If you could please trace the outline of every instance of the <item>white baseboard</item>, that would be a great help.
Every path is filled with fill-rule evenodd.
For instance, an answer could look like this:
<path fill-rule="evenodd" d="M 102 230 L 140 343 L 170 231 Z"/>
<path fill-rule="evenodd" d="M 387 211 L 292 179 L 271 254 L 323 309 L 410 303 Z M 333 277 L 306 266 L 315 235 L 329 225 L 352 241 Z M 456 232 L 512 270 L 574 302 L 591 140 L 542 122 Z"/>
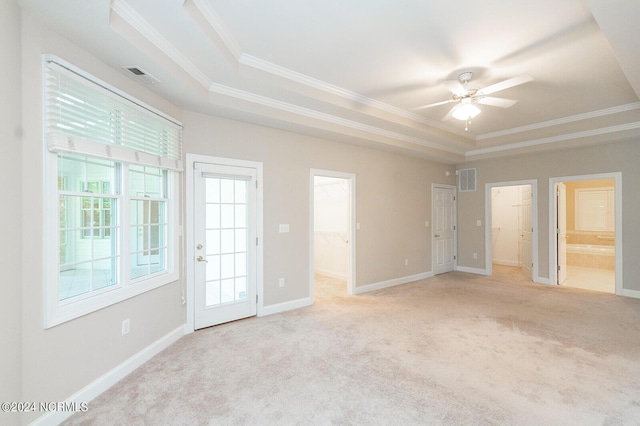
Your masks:
<path fill-rule="evenodd" d="M 321 269 L 315 268 L 314 273 L 328 277 L 345 281 L 348 279 L 347 278 L 346 274 L 337 273 L 332 271 Z"/>
<path fill-rule="evenodd" d="M 355 295 L 395 286 L 433 277 L 434 276 L 433 272 L 427 272 L 404 277 L 398 278 L 381 282 L 360 286 L 355 287 L 354 292 Z"/>
<path fill-rule="evenodd" d="M 494 259 L 493 258 L 492 263 L 505 266 L 511 266 L 516 267 L 521 266 L 520 262 L 516 261 L 508 260 L 498 260 Z"/>
<path fill-rule="evenodd" d="M 640 291 L 636 290 L 624 289 L 622 289 L 622 296 L 640 299 Z"/>
<path fill-rule="evenodd" d="M 456 266 L 455 270 L 457 271 L 475 274 L 482 275 L 489 275 L 486 269 L 474 268 L 467 267 L 461 266 Z"/>
<path fill-rule="evenodd" d="M 182 325 L 131 357 L 66 399 L 65 404 L 71 405 L 74 403 L 78 406 L 83 403 L 88 403 L 107 390 L 119 381 L 181 338 L 184 334 L 184 328 Z M 50 412 L 34 420 L 30 425 L 57 425 L 72 416 L 74 412 L 59 411 L 61 412 Z"/>
<path fill-rule="evenodd" d="M 263 307 L 259 316 L 263 316 L 270 315 L 300 308 L 312 305 L 314 301 L 309 297 L 304 298 L 272 305 L 265 306 Z"/>
<path fill-rule="evenodd" d="M 549 278 L 538 277 L 534 277 L 534 282 L 540 284 L 550 285 L 554 285 L 556 284 L 552 284 Z"/>

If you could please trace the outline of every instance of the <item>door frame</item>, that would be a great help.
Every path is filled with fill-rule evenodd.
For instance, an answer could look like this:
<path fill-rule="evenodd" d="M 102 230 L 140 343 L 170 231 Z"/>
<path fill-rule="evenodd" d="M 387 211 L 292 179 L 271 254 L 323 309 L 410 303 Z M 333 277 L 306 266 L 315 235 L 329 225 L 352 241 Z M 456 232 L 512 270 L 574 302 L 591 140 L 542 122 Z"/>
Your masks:
<path fill-rule="evenodd" d="M 187 153 L 185 165 L 185 206 L 183 222 L 185 229 L 180 234 L 184 236 L 184 260 L 183 267 L 186 272 L 185 284 L 183 288 L 183 302 L 186 306 L 186 320 L 184 326 L 184 333 L 187 334 L 195 331 L 195 266 L 194 262 L 195 256 L 195 237 L 194 232 L 195 194 L 194 189 L 195 163 L 203 163 L 215 165 L 252 168 L 256 170 L 256 174 L 258 185 L 256 192 L 257 197 L 256 204 L 256 235 L 258 239 L 258 244 L 256 250 L 256 292 L 258 299 L 256 307 L 256 316 L 262 316 L 264 303 L 263 290 L 263 202 L 263 163 L 259 162 Z"/>
<path fill-rule="evenodd" d="M 453 223 L 454 229 L 453 244 L 454 242 L 453 253 L 454 258 L 453 263 L 453 271 L 458 270 L 457 247 L 458 249 L 457 240 L 457 203 L 458 189 L 456 185 L 432 183 L 431 188 L 431 220 L 429 230 L 430 230 L 431 248 L 431 273 L 435 275 L 436 255 L 436 241 L 435 241 L 433 228 L 434 224 L 434 189 L 438 187 L 444 188 L 452 190 L 454 195 L 453 208 Z"/>
<path fill-rule="evenodd" d="M 532 191 L 532 201 L 531 205 L 532 213 L 532 240 L 531 244 L 533 268 L 532 267 L 533 282 L 545 284 L 546 280 L 539 278 L 538 247 L 538 200 L 537 179 L 526 180 L 499 182 L 491 182 L 485 184 L 485 273 L 491 277 L 492 273 L 492 188 L 527 185 L 531 185 Z"/>
<path fill-rule="evenodd" d="M 309 192 L 310 196 L 309 213 L 309 292 L 311 304 L 314 304 L 314 266 L 315 262 L 314 257 L 314 219 L 315 189 L 314 182 L 316 176 L 344 179 L 348 181 L 349 195 L 349 199 L 348 203 L 349 207 L 349 224 L 348 237 L 350 242 L 349 246 L 347 264 L 347 291 L 348 295 L 355 295 L 356 271 L 356 175 L 353 173 L 348 173 L 312 168 L 310 171 Z"/>
<path fill-rule="evenodd" d="M 557 283 L 557 258 L 556 233 L 553 225 L 557 207 L 555 192 L 555 187 L 557 183 L 561 183 L 588 180 L 614 179 L 614 207 L 615 223 L 614 227 L 615 249 L 615 295 L 624 295 L 623 280 L 622 211 L 622 172 L 611 172 L 609 173 L 589 174 L 585 175 L 556 177 L 549 178 L 549 280 L 549 284 L 554 285 Z"/>

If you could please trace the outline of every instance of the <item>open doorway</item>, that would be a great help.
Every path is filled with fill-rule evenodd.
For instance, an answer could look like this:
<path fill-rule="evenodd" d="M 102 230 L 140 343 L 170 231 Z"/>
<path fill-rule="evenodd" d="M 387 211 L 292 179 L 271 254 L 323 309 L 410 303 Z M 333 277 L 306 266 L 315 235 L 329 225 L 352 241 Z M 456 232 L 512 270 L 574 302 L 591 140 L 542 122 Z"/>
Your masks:
<path fill-rule="evenodd" d="M 355 197 L 354 193 L 355 181 L 354 175 L 328 171 L 311 170 L 311 219 L 310 223 L 311 233 L 311 271 L 310 284 L 312 297 L 319 299 L 341 295 L 353 294 L 354 279 L 355 237 L 354 231 L 355 225 Z"/>
<path fill-rule="evenodd" d="M 615 294 L 621 294 L 621 282 L 618 273 L 620 223 L 619 212 L 620 207 L 619 174 L 604 174 L 551 179 L 550 188 L 553 192 L 551 196 L 552 203 L 551 218 L 554 224 L 550 250 L 552 257 L 551 283 L 564 286 Z"/>
<path fill-rule="evenodd" d="M 535 211 L 536 211 L 536 181 L 520 181 L 518 182 L 488 183 L 486 187 L 486 269 L 488 274 L 492 275 L 494 270 L 503 270 L 507 268 L 512 272 L 516 270 L 530 280 L 535 281 L 538 275 L 537 260 L 537 228 Z"/>

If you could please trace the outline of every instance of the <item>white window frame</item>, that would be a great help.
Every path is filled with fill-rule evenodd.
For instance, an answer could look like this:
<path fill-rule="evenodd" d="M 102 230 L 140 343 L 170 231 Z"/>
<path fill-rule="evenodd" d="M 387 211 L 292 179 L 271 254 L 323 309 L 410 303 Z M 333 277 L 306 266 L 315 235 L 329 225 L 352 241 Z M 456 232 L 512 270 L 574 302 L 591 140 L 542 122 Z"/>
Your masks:
<path fill-rule="evenodd" d="M 577 188 L 575 191 L 575 229 L 578 231 L 605 232 L 612 232 L 615 230 L 614 193 L 614 187 L 601 187 L 596 188 Z M 601 195 L 604 206 L 605 223 L 604 226 L 597 226 L 587 221 L 584 214 L 583 195 Z"/>
<path fill-rule="evenodd" d="M 176 281 L 180 278 L 179 267 L 180 232 L 181 228 L 179 209 L 181 172 L 165 168 L 160 165 L 154 166 L 167 170 L 166 219 L 167 223 L 166 244 L 167 248 L 166 267 L 163 271 L 130 280 L 129 260 L 130 256 L 130 216 L 129 205 L 132 196 L 129 192 L 128 179 L 129 175 L 128 162 L 118 159 L 111 160 L 122 165 L 121 193 L 116 196 L 118 201 L 117 220 L 119 224 L 119 239 L 118 244 L 119 262 L 117 268 L 117 284 L 88 294 L 65 300 L 59 300 L 60 270 L 59 246 L 60 242 L 60 227 L 58 177 L 58 153 L 47 149 L 47 143 L 45 139 L 43 148 L 44 154 L 44 212 L 44 252 L 44 327 L 49 328 L 74 319 Z M 123 97 L 149 110 L 154 110 L 105 83 L 74 67 L 74 72 L 79 73 Z M 44 54 L 43 64 L 52 57 Z M 46 78 L 46 64 L 43 68 L 43 78 Z M 43 111 L 47 103 L 43 100 Z M 93 157 L 88 154 L 76 154 Z"/>

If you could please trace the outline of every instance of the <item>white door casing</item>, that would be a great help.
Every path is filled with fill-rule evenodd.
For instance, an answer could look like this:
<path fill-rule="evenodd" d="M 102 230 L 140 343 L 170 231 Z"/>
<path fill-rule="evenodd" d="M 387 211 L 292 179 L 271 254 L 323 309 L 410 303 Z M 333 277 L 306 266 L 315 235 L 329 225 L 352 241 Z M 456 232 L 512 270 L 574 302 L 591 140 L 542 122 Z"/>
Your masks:
<path fill-rule="evenodd" d="M 556 283 L 559 285 L 563 284 L 566 280 L 567 276 L 567 235 L 566 212 L 566 187 L 564 183 L 558 183 L 556 186 L 557 208 L 556 221 L 557 255 L 557 278 Z"/>
<path fill-rule="evenodd" d="M 455 229 L 456 214 L 455 207 L 455 187 L 447 185 L 440 185 L 434 184 L 432 187 L 432 206 L 433 270 L 434 274 L 439 274 L 453 271 L 455 267 L 456 246 Z"/>
<path fill-rule="evenodd" d="M 529 279 L 533 279 L 533 267 L 532 244 L 533 225 L 532 216 L 532 189 L 531 185 L 523 186 L 521 194 L 522 228 L 522 268 L 523 272 Z"/>

